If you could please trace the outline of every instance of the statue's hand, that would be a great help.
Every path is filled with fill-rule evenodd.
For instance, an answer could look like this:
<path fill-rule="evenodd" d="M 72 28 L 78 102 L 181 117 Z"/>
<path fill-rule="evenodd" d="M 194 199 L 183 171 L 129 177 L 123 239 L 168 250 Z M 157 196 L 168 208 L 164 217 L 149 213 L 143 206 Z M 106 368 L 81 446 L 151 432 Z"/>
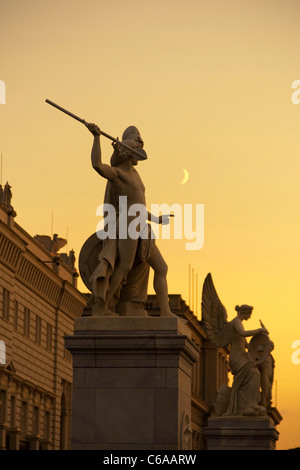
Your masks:
<path fill-rule="evenodd" d="M 127 160 L 128 159 L 128 155 L 129 151 L 123 147 L 118 142 L 113 142 L 112 145 L 114 149 L 114 151 L 118 153 L 118 157 L 121 163 Z"/>
<path fill-rule="evenodd" d="M 159 216 L 159 218 L 158 223 L 164 225 L 168 225 L 170 222 L 170 217 L 174 217 L 174 215 L 172 214 L 167 214 L 169 215 L 165 215 Z"/>
<path fill-rule="evenodd" d="M 268 330 L 264 327 L 263 327 L 261 328 L 260 329 L 261 334 L 262 333 L 269 334 Z"/>
<path fill-rule="evenodd" d="M 120 152 L 121 148 L 120 144 L 119 143 L 114 141 L 111 145 L 112 145 L 115 151 Z M 118 138 L 117 139 L 118 141 Z"/>
<path fill-rule="evenodd" d="M 93 123 L 89 123 L 85 122 L 86 127 L 88 128 L 91 133 L 95 136 L 98 135 L 99 137 L 100 133 L 100 129 L 97 125 Z"/>

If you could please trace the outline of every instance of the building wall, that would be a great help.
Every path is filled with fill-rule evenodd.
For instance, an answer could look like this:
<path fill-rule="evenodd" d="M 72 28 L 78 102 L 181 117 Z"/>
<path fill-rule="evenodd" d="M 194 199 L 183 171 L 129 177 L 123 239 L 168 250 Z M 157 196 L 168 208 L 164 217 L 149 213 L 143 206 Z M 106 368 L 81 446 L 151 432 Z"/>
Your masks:
<path fill-rule="evenodd" d="M 87 300 L 76 288 L 77 272 L 62 261 L 59 265 L 54 262 L 55 258 L 48 250 L 16 224 L 14 211 L 0 203 L 0 340 L 5 341 L 6 351 L 5 364 L 0 364 L 0 449 L 57 449 L 70 447 L 72 379 L 72 366 L 70 354 L 64 347 L 64 335 L 73 333 L 73 316 L 80 316 Z"/>

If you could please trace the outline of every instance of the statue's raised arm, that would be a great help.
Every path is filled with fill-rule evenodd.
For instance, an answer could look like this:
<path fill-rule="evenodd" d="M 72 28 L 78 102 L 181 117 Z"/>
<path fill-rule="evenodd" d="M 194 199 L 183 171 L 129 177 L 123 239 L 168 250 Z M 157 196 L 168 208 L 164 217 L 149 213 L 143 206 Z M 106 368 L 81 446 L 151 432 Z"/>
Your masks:
<path fill-rule="evenodd" d="M 96 124 L 92 123 L 86 123 L 86 126 L 93 135 L 94 139 L 91 154 L 91 160 L 93 168 L 103 177 L 111 181 L 118 176 L 118 170 L 110 165 L 104 164 L 102 161 L 101 149 L 100 144 L 100 128 Z"/>

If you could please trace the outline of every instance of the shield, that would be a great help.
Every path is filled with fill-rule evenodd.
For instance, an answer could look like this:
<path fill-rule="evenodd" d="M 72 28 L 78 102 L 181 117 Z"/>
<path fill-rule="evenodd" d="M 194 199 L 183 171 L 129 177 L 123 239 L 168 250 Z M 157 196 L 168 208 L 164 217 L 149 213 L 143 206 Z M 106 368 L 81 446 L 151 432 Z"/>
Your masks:
<path fill-rule="evenodd" d="M 91 291 L 92 289 L 91 285 L 90 278 L 96 267 L 98 263 L 98 256 L 101 251 L 103 247 L 103 242 L 97 235 L 97 233 L 95 233 L 89 237 L 84 244 L 81 249 L 78 262 L 80 275 L 86 287 Z"/>
<path fill-rule="evenodd" d="M 89 237 L 85 242 L 81 249 L 79 256 L 78 265 L 81 278 L 88 290 L 92 291 L 91 280 L 90 282 L 91 277 L 97 266 L 99 262 L 99 258 L 98 257 L 104 246 L 103 240 L 99 238 L 96 232 Z M 155 239 L 151 237 L 151 226 L 147 224 L 146 229 L 149 233 L 148 238 L 142 239 L 139 240 L 137 255 L 133 267 L 146 262 L 149 257 L 151 253 L 151 249 L 154 243 L 155 243 Z"/>
<path fill-rule="evenodd" d="M 258 333 L 257 335 L 253 336 L 249 344 L 248 349 L 248 353 L 251 361 L 256 365 L 260 364 L 266 360 L 273 348 L 273 344 L 269 337 L 266 333 Z"/>

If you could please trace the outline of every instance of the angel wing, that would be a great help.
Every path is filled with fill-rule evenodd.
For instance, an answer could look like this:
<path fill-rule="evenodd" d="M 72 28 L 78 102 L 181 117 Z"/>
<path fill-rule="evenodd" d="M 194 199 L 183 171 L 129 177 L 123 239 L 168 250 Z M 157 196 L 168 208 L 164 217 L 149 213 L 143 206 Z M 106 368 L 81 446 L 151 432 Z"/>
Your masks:
<path fill-rule="evenodd" d="M 218 347 L 225 347 L 229 345 L 231 341 L 230 336 L 230 332 L 231 330 L 229 322 L 227 320 L 227 312 L 220 300 L 214 286 L 211 274 L 209 273 L 204 281 L 202 295 L 202 317 L 205 329 L 211 342 Z"/>
<path fill-rule="evenodd" d="M 52 247 L 53 243 L 51 237 L 46 235 L 35 235 L 34 238 L 42 244 L 47 250 L 51 252 L 52 251 Z"/>
<path fill-rule="evenodd" d="M 52 240 L 50 236 L 44 235 L 35 235 L 35 239 L 39 241 L 46 249 L 52 253 L 57 253 L 61 248 L 67 244 L 67 240 L 58 237 L 55 233 Z"/>
<path fill-rule="evenodd" d="M 52 249 L 56 252 L 58 251 L 67 244 L 67 240 L 59 237 L 55 233 L 53 240 L 53 247 Z"/>

